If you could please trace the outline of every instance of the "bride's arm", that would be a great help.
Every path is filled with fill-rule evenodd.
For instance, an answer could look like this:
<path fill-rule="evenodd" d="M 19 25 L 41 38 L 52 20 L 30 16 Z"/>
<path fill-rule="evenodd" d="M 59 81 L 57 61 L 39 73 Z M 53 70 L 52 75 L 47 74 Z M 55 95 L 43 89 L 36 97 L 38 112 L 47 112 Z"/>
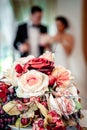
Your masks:
<path fill-rule="evenodd" d="M 62 43 L 65 50 L 68 56 L 69 55 L 72 53 L 74 46 L 74 39 L 70 34 L 65 40 L 63 39 Z"/>

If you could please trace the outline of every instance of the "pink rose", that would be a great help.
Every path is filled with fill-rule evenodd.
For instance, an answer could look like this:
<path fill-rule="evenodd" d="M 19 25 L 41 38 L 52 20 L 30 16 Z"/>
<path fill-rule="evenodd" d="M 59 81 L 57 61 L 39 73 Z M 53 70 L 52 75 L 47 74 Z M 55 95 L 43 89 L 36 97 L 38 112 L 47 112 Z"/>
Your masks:
<path fill-rule="evenodd" d="M 52 123 L 56 124 L 55 128 L 51 129 L 53 130 L 57 130 L 58 128 L 60 130 L 60 126 L 61 127 L 64 127 L 63 121 L 61 120 L 59 115 L 57 114 L 55 110 L 53 110 L 48 113 L 52 118 Z"/>
<path fill-rule="evenodd" d="M 73 107 L 74 109 L 74 105 L 70 99 L 64 98 L 65 108 L 66 106 L 66 112 L 64 112 L 70 114 L 74 111 Z"/>
<path fill-rule="evenodd" d="M 19 77 L 18 82 L 18 87 L 16 93 L 17 91 L 17 95 L 18 97 L 29 98 L 33 96 L 35 96 L 33 97 L 37 96 L 35 97 L 43 95 L 47 90 L 48 92 L 48 88 L 49 80 L 48 76 L 43 73 L 40 72 L 35 70 L 31 70 L 21 76 Z"/>

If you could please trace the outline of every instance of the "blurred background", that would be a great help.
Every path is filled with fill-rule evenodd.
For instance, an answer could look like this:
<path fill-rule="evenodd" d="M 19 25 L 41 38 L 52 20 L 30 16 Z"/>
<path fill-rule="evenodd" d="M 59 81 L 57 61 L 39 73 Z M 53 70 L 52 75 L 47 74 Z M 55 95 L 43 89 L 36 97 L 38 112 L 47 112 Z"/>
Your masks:
<path fill-rule="evenodd" d="M 73 62 L 71 70 L 74 75 L 76 78 L 76 83 L 81 92 L 81 96 L 83 96 L 85 101 L 86 99 L 87 101 L 87 93 L 86 95 L 87 89 L 87 0 L 42 0 L 0 0 L 0 71 L 2 71 L 9 67 L 11 65 L 15 58 L 18 58 L 19 56 L 18 52 L 15 51 L 13 47 L 13 41 L 14 41 L 18 25 L 29 20 L 30 9 L 33 5 L 37 5 L 43 8 L 44 12 L 44 17 L 43 15 L 42 23 L 48 27 L 48 34 L 53 36 L 56 32 L 55 21 L 55 17 L 60 15 L 65 16 L 68 20 L 70 24 L 70 28 L 68 29 L 68 33 L 69 32 L 74 36 L 75 44 L 72 56 L 72 60 Z"/>

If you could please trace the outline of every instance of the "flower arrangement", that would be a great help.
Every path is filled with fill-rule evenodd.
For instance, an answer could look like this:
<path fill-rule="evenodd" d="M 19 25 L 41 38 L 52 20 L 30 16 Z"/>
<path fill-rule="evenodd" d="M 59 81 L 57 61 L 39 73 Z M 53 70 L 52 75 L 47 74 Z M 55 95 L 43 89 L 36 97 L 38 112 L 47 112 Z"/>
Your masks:
<path fill-rule="evenodd" d="M 81 111 L 80 113 L 81 107 L 80 100 L 77 89 L 71 80 L 73 79 L 73 78 L 70 71 L 61 66 L 56 66 L 54 62 L 54 55 L 50 52 L 45 52 L 45 53 L 37 58 L 31 55 L 25 58 L 21 58 L 14 62 L 11 68 L 6 71 L 3 75 L 3 77 L 0 81 L 0 115 L 1 113 L 0 120 L 0 128 L 4 130 L 5 129 L 10 129 L 4 124 L 8 124 L 19 128 L 23 128 L 27 127 L 32 126 L 32 130 L 65 130 L 67 126 L 76 126 L 76 128 L 79 124 L 79 120 L 81 117 Z"/>

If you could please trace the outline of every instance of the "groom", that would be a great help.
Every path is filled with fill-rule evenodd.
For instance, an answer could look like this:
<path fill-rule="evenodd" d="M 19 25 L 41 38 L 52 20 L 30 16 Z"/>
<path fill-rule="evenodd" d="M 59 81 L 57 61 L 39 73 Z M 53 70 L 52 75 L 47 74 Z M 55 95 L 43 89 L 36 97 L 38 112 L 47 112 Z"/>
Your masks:
<path fill-rule="evenodd" d="M 23 57 L 25 57 L 29 55 L 30 54 L 31 54 L 37 57 L 39 55 L 43 53 L 45 48 L 45 46 L 41 46 L 39 42 L 40 36 L 42 34 L 46 34 L 47 32 L 47 27 L 41 24 L 41 20 L 42 20 L 43 13 L 42 9 L 38 6 L 33 6 L 31 9 L 31 13 L 30 20 L 29 22 L 18 26 L 18 28 L 15 40 L 14 41 L 14 48 L 20 52 L 20 56 Z"/>

